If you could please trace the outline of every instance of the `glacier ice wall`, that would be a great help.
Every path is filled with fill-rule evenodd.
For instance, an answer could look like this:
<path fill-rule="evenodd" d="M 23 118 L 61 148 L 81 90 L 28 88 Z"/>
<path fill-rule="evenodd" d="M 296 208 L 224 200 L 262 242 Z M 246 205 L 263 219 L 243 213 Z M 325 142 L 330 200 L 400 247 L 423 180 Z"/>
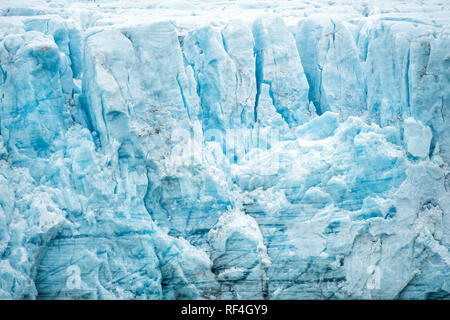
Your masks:
<path fill-rule="evenodd" d="M 118 6 L 113 0 L 69 5 L 61 0 L 49 4 L 29 0 L 0 6 L 0 299 L 448 299 L 450 295 L 450 50 L 449 6 L 436 4 L 420 18 L 409 6 L 384 11 L 367 5 L 348 7 L 328 8 L 332 4 L 298 7 L 280 1 L 277 15 L 265 1 L 252 5 L 244 1 L 214 13 L 218 21 L 210 21 L 200 12 L 204 3 L 160 2 L 152 7 Z M 223 18 L 222 13 L 241 12 L 240 19 Z"/>

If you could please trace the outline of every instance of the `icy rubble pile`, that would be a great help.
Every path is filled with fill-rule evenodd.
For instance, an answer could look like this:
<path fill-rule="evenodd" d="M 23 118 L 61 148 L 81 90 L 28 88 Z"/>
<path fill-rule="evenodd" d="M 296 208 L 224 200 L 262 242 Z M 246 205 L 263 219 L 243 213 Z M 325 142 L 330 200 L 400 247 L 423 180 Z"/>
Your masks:
<path fill-rule="evenodd" d="M 448 25 L 372 12 L 353 19 L 323 13 L 307 15 L 287 25 L 280 15 L 264 13 L 252 20 L 231 20 L 223 24 L 188 25 L 175 21 L 104 22 L 99 11 L 91 10 L 88 24 L 70 18 L 70 11 L 35 10 L 18 7 L 1 11 L 0 29 L 0 299 L 331 299 L 450 298 L 450 35 Z"/>

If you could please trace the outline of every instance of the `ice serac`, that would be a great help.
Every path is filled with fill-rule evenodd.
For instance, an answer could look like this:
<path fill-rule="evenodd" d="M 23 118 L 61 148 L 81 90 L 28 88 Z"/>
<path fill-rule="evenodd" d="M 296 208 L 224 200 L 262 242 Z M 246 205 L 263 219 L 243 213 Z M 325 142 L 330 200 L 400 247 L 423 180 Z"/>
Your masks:
<path fill-rule="evenodd" d="M 291 32 L 289 32 L 283 21 L 280 17 L 272 15 L 269 15 L 258 18 L 253 25 L 253 33 L 255 40 L 256 66 L 256 79 L 259 93 L 263 84 L 269 85 L 269 94 L 278 113 L 280 113 L 288 125 L 292 126 L 307 122 L 315 113 L 314 107 L 311 108 L 308 98 L 308 86 L 299 55 L 296 48 L 295 40 Z M 258 100 L 256 102 L 256 116 L 258 113 Z M 257 100 L 260 96 L 258 93 Z"/>
<path fill-rule="evenodd" d="M 255 219 L 236 208 L 235 210 L 226 213 L 222 215 L 218 223 L 208 234 L 212 251 L 211 258 L 214 262 L 213 269 L 220 284 L 222 293 L 220 298 L 225 299 L 262 299 L 267 298 L 267 279 L 266 270 L 270 262 L 260 229 Z"/>
<path fill-rule="evenodd" d="M 68 177 L 63 164 L 54 160 L 60 158 L 65 144 L 64 133 L 67 127 L 68 108 L 65 108 L 65 101 L 71 88 L 72 78 L 69 59 L 60 50 L 53 37 L 38 31 L 26 31 L 22 22 L 16 24 L 18 33 L 3 34 L 0 53 L 2 79 L 0 91 L 1 95 L 0 130 L 2 136 L 1 176 L 2 184 L 0 200 L 0 220 L 2 233 L 0 249 L 2 257 L 1 266 L 0 294 L 2 298 L 34 298 L 37 294 L 34 278 L 37 271 L 37 262 L 43 249 L 65 224 L 67 202 L 61 197 L 68 184 Z M 53 178 L 59 176 L 58 182 Z"/>
<path fill-rule="evenodd" d="M 395 123 L 409 117 L 414 117 L 433 129 L 433 143 L 432 148 L 439 144 L 442 157 L 448 162 L 448 130 L 444 129 L 447 125 L 449 118 L 448 110 L 450 86 L 449 77 L 449 64 L 448 55 L 442 52 L 449 46 L 449 31 L 447 27 L 438 28 L 418 19 L 378 17 L 372 17 L 363 25 L 358 38 L 358 45 L 367 83 L 367 102 L 370 118 L 383 125 Z"/>
<path fill-rule="evenodd" d="M 433 134 L 432 149 L 437 148 L 443 158 L 448 164 L 450 161 L 450 134 L 448 128 L 448 123 L 450 119 L 449 109 L 450 101 L 450 61 L 448 53 L 448 48 L 450 44 L 450 30 L 446 29 L 419 37 L 411 42 L 410 53 L 410 68 L 408 76 L 409 88 L 409 98 L 410 110 L 408 115 L 423 122 L 426 125 L 431 127 Z"/>
<path fill-rule="evenodd" d="M 404 121 L 404 140 L 406 144 L 406 148 L 408 153 L 414 157 L 425 158 L 429 156 L 430 152 L 430 145 L 432 137 L 432 133 L 430 128 L 424 126 L 419 122 L 413 119 L 409 118 Z"/>
<path fill-rule="evenodd" d="M 20 35 L 8 35 L 3 39 L 1 57 L 4 80 L 2 86 L 1 133 L 8 148 L 11 161 L 15 164 L 23 164 L 29 168 L 32 174 L 36 174 L 46 166 L 39 163 L 48 162 L 46 158 L 56 151 L 58 143 L 61 138 L 64 126 L 63 111 L 61 107 L 64 103 L 63 80 L 62 73 L 68 66 L 62 58 L 53 38 L 35 31 L 31 31 Z M 47 85 L 52 82 L 52 86 Z"/>
<path fill-rule="evenodd" d="M 247 126 L 255 121 L 255 103 L 256 93 L 255 62 L 255 58 L 253 54 L 254 48 L 254 41 L 250 26 L 246 24 L 241 20 L 232 20 L 221 30 L 224 48 L 234 63 L 236 70 L 237 83 L 236 92 L 236 103 L 238 107 L 238 116 L 240 111 L 241 124 Z"/>
<path fill-rule="evenodd" d="M 241 22 L 237 21 L 232 24 L 225 26 L 221 32 L 209 26 L 192 31 L 183 38 L 183 52 L 187 63 L 193 67 L 202 109 L 201 117 L 204 131 L 217 129 L 223 131 L 230 128 L 237 128 L 248 125 L 254 122 L 254 102 L 256 91 L 254 72 L 253 39 L 250 29 Z"/>
<path fill-rule="evenodd" d="M 350 115 L 361 116 L 366 109 L 365 100 L 366 88 L 355 42 L 351 33 L 343 22 L 327 15 L 316 15 L 301 20 L 295 33 L 298 49 L 309 85 L 309 97 L 313 102 L 319 114 L 329 111 L 338 112 L 343 118 Z"/>
<path fill-rule="evenodd" d="M 147 7 L 99 10 L 106 2 L 65 8 L 56 0 L 45 10 L 18 2 L 8 11 L 0 4 L 0 225 L 0 299 L 450 299 L 450 132 L 449 127 L 450 75 L 448 15 L 416 18 L 410 13 L 388 13 L 364 6 L 358 12 L 330 14 L 320 6 L 286 12 L 282 0 L 274 15 L 271 4 L 238 4 L 250 14 L 243 19 L 229 19 L 229 7 L 208 20 L 200 11 L 188 16 L 194 5 L 161 4 L 157 14 Z"/>
<path fill-rule="evenodd" d="M 215 223 L 214 214 L 205 219 L 198 218 L 190 219 L 192 209 L 202 211 L 195 206 L 206 204 L 197 200 L 196 192 L 181 192 L 203 182 L 203 176 L 195 176 L 193 169 L 183 166 L 181 149 L 186 146 L 188 138 L 202 133 L 199 129 L 199 102 L 192 83 L 192 71 L 189 66 L 185 69 L 179 42 L 175 29 L 171 24 L 162 22 L 138 27 L 106 30 L 93 34 L 87 38 L 86 49 L 85 97 L 93 127 L 99 135 L 102 148 L 111 152 L 111 157 L 118 169 L 114 191 L 124 206 L 131 206 L 140 217 L 143 227 L 153 220 L 161 227 L 170 228 L 170 234 L 186 237 Z M 208 283 L 205 279 L 206 275 L 198 271 L 204 268 L 211 277 L 211 282 L 215 281 L 207 260 L 194 268 L 199 269 L 189 275 L 182 269 L 191 264 L 183 260 L 190 257 L 192 264 L 198 262 L 186 248 L 189 244 L 168 237 L 164 242 L 154 244 L 160 264 L 164 266 L 161 270 L 162 297 L 170 298 L 195 297 L 202 295 L 195 286 L 195 282 Z M 209 207 L 219 206 L 227 200 L 216 199 L 208 203 Z M 190 180 L 187 175 L 194 176 L 194 181 Z M 104 44 L 112 39 L 111 46 Z M 157 242 L 161 238 L 150 237 Z M 200 277 L 195 281 L 188 277 Z M 130 186 L 136 189 L 130 193 Z M 199 250 L 199 256 L 205 254 Z M 207 290 L 213 290 L 211 284 Z"/>

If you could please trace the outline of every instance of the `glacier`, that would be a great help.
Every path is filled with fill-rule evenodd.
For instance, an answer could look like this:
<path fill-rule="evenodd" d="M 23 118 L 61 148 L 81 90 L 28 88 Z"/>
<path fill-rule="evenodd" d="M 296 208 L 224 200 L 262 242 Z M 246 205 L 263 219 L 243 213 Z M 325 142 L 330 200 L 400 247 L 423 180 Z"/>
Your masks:
<path fill-rule="evenodd" d="M 217 1 L 15 0 L 0 3 L 0 299 L 450 299 L 450 4 L 441 0 L 408 1 Z"/>

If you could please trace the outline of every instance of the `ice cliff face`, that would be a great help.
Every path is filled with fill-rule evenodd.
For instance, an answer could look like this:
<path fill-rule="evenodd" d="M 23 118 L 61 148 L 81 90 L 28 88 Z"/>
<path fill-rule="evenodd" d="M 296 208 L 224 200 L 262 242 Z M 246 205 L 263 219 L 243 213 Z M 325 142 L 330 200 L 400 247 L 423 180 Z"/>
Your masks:
<path fill-rule="evenodd" d="M 365 5 L 335 7 L 327 2 L 316 6 L 241 2 L 211 12 L 218 21 L 210 21 L 200 10 L 205 3 L 164 2 L 148 4 L 144 1 L 123 7 L 112 1 L 68 5 L 60 0 L 49 4 L 27 1 L 0 6 L 0 188 L 0 299 L 357 299 L 441 299 L 450 297 L 450 37 L 448 4 L 435 2 L 417 18 L 419 10 L 400 4 L 389 12 Z M 229 12 L 243 12 L 241 19 L 229 19 Z"/>

